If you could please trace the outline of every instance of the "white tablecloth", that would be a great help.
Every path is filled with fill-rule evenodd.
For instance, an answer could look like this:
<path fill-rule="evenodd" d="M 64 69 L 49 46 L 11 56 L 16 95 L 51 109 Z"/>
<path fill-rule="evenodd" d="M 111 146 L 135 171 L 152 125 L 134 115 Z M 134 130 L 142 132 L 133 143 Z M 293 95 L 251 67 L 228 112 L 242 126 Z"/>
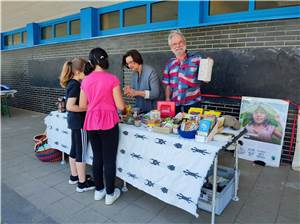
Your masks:
<path fill-rule="evenodd" d="M 130 125 L 120 124 L 120 139 L 117 158 L 117 176 L 125 181 L 142 190 L 170 204 L 174 205 L 187 211 L 198 217 L 197 211 L 197 204 L 201 188 L 204 183 L 206 175 L 212 164 L 216 154 L 225 143 L 221 142 L 213 141 L 208 144 L 195 142 L 194 140 L 184 139 L 176 135 L 166 135 L 151 132 L 144 128 L 138 128 Z M 70 131 L 67 127 L 67 114 L 54 111 L 49 114 L 45 119 L 45 123 L 47 127 L 48 143 L 51 147 L 56 148 L 66 153 L 69 153 L 71 144 Z M 92 151 L 89 145 L 89 149 L 86 161 L 88 164 L 92 164 Z"/>
<path fill-rule="evenodd" d="M 14 97 L 14 94 L 17 93 L 17 90 L 1 90 L 0 95 L 3 96 L 10 96 Z"/>

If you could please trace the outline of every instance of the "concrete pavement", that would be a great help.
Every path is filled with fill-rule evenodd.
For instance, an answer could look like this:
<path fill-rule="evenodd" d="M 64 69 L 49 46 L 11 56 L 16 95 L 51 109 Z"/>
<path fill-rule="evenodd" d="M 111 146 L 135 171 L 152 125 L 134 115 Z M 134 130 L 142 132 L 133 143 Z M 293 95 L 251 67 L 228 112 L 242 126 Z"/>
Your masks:
<path fill-rule="evenodd" d="M 210 213 L 200 210 L 198 219 L 178 208 L 167 204 L 129 185 L 129 191 L 123 194 L 117 202 L 110 206 L 105 206 L 103 201 L 93 201 L 93 191 L 82 193 L 75 192 L 75 185 L 68 185 L 69 169 L 68 164 L 62 165 L 58 162 L 54 163 L 45 163 L 40 161 L 34 156 L 32 136 L 45 131 L 45 126 L 43 120 L 46 115 L 21 109 L 11 108 L 12 118 L 2 117 L 1 132 L 1 203 L 1 217 L 2 223 L 134 223 L 151 223 L 155 224 L 176 223 L 210 223 Z M 250 161 L 240 160 L 240 183 L 239 194 L 240 200 L 236 202 L 232 201 L 220 216 L 216 216 L 216 223 L 300 223 L 300 173 L 292 170 L 290 165 L 284 163 L 278 168 L 255 166 Z M 232 166 L 234 161 L 231 153 L 223 152 L 218 163 L 228 166 Z M 117 185 L 121 186 L 122 182 L 117 179 Z M 90 174 L 92 167 L 87 167 Z"/>

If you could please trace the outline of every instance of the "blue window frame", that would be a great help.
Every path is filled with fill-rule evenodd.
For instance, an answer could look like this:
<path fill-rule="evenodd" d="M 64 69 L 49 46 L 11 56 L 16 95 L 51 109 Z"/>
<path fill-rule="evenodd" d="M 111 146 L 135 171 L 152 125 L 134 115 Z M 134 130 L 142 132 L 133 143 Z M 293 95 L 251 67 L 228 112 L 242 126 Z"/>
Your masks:
<path fill-rule="evenodd" d="M 116 29 L 120 28 L 120 11 L 118 10 L 110 12 L 101 14 L 100 14 L 99 18 L 100 20 L 99 22 L 100 26 L 100 30 L 108 30 L 118 28 Z"/>
<path fill-rule="evenodd" d="M 193 1 L 177 0 L 177 16 L 171 15 L 170 20 L 158 19 L 153 22 L 151 21 L 152 7 L 159 3 L 166 4 L 167 1 L 129 1 L 97 9 L 93 8 L 88 8 L 82 9 L 79 13 L 64 17 L 40 23 L 33 23 L 29 24 L 25 27 L 7 32 L 1 33 L 1 50 L 7 50 L 33 46 L 35 45 L 57 43 L 90 38 L 95 37 L 111 36 L 122 35 L 132 33 L 150 32 L 169 29 L 197 27 L 222 24 L 279 19 L 300 18 L 300 5 L 271 8 L 263 8 L 255 9 L 256 0 L 248 0 L 248 9 L 245 11 L 212 15 L 209 14 L 209 7 L 210 1 Z M 141 24 L 128 26 L 124 26 L 124 20 L 125 12 L 138 7 L 146 7 L 145 21 Z M 101 16 L 113 12 L 118 12 L 119 16 L 119 25 L 112 28 L 101 29 Z M 55 27 L 62 23 L 66 23 L 67 29 L 67 34 L 56 37 L 55 31 Z M 47 39 L 41 39 L 41 30 L 47 26 L 51 27 L 51 38 Z M 14 35 L 18 41 L 21 37 L 21 41 L 14 43 L 13 39 Z M 71 33 L 72 23 L 75 28 Z"/>
<path fill-rule="evenodd" d="M 80 33 L 76 34 L 72 34 L 71 31 L 71 22 L 75 21 L 76 20 L 80 20 L 80 15 L 79 13 L 73 15 L 45 22 L 39 23 L 39 34 L 38 36 L 40 37 L 39 42 L 41 44 L 54 43 L 71 41 L 75 40 L 80 39 Z M 42 39 L 42 30 L 46 27 L 51 27 L 51 37 L 46 39 Z M 56 33 L 58 27 L 63 25 L 62 24 L 66 25 L 66 34 L 60 33 Z"/>
<path fill-rule="evenodd" d="M 26 41 L 23 33 L 26 32 L 26 28 L 22 28 L 18 29 L 7 32 L 1 34 L 1 48 L 4 49 L 9 49 L 22 48 L 26 47 L 27 42 L 27 38 L 26 36 Z"/>
<path fill-rule="evenodd" d="M 118 35 L 124 33 L 134 33 L 139 32 L 152 31 L 166 29 L 176 27 L 178 26 L 178 20 L 172 20 L 157 22 L 151 22 L 151 8 L 152 4 L 164 1 L 130 1 L 98 9 L 97 16 L 101 19 L 101 15 L 106 14 L 110 12 L 119 11 L 120 27 L 109 29 L 101 30 L 100 20 L 99 18 L 97 22 L 97 31 L 98 29 L 97 35 L 99 36 L 114 35 Z M 145 22 L 141 23 L 143 24 L 126 26 L 125 21 L 125 12 L 139 7 L 145 7 L 146 9 Z"/>
<path fill-rule="evenodd" d="M 69 27 L 69 34 L 72 35 L 80 35 L 80 19 L 73 19 L 75 20 L 70 20 Z"/>
<path fill-rule="evenodd" d="M 24 44 L 28 43 L 27 42 L 27 31 L 23 31 L 22 33 L 21 31 L 21 42 Z"/>
<path fill-rule="evenodd" d="M 203 14 L 203 23 L 200 25 L 221 24 L 241 22 L 268 20 L 276 19 L 289 18 L 296 18 L 300 17 L 300 6 L 292 6 L 279 8 L 261 9 L 255 9 L 255 0 L 249 0 L 249 5 L 248 10 L 243 12 L 227 13 L 216 15 L 209 15 L 209 1 L 203 1 L 201 6 Z"/>
<path fill-rule="evenodd" d="M 155 2 L 150 4 L 150 8 L 151 18 L 150 16 L 151 23 L 168 21 L 173 20 L 177 20 L 178 18 L 178 2 L 176 1 L 161 1 L 159 2 Z"/>

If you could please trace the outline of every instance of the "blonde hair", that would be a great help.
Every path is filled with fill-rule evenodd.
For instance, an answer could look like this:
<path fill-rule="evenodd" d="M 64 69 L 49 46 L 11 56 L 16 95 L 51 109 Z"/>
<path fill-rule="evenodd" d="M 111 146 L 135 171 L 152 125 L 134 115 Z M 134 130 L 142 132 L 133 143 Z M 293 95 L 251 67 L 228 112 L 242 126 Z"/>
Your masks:
<path fill-rule="evenodd" d="M 73 78 L 76 71 L 78 71 L 83 72 L 84 70 L 85 64 L 87 63 L 84 59 L 80 58 L 75 58 L 71 61 L 66 61 L 63 66 L 60 76 L 59 81 L 60 79 L 60 84 L 62 88 L 66 88 L 67 84 L 69 81 L 69 80 Z"/>

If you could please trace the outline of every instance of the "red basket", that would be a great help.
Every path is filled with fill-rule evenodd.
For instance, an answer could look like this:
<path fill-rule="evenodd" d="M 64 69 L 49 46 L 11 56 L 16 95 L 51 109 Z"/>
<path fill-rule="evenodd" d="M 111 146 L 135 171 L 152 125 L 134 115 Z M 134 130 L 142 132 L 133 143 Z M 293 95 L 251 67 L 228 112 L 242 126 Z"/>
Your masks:
<path fill-rule="evenodd" d="M 33 140 L 36 144 L 42 142 L 47 141 L 47 135 L 45 134 L 40 134 L 35 136 L 34 135 Z"/>
<path fill-rule="evenodd" d="M 33 137 L 33 140 L 35 143 L 34 149 L 36 157 L 40 160 L 44 162 L 54 162 L 61 161 L 62 159 L 62 152 L 54 148 L 45 148 L 44 150 L 38 151 L 39 147 L 44 146 L 47 144 L 47 138 L 46 134 L 41 134 Z"/>

